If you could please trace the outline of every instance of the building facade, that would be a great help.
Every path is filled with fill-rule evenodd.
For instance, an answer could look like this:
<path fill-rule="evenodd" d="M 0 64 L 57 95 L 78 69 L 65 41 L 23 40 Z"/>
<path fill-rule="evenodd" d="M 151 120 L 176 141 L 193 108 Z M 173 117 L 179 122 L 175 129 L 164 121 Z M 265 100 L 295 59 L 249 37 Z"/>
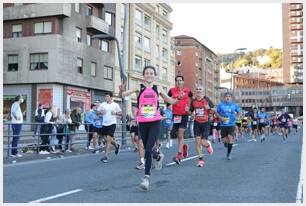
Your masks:
<path fill-rule="evenodd" d="M 175 41 L 176 59 L 176 67 L 175 74 L 184 76 L 185 81 L 185 85 L 190 88 L 193 93 L 197 84 L 203 85 L 205 95 L 207 96 L 215 103 L 219 102 L 219 92 L 218 88 L 220 85 L 220 76 L 219 67 L 217 66 L 218 62 L 217 55 L 212 51 L 196 39 L 192 37 L 183 35 L 174 37 Z"/>
<path fill-rule="evenodd" d="M 170 36 L 170 32 L 172 29 L 172 24 L 170 21 L 170 17 L 172 9 L 167 3 L 123 3 L 121 4 L 116 4 L 116 19 L 117 23 L 116 28 L 117 31 L 116 36 L 120 43 L 121 55 L 125 54 L 123 65 L 124 65 L 128 80 L 127 89 L 134 88 L 140 85 L 143 81 L 143 77 L 142 72 L 144 67 L 150 65 L 155 67 L 157 71 L 156 83 L 158 84 L 167 92 L 169 88 L 174 85 L 174 74 L 175 70 L 174 65 L 173 47 Z M 136 106 L 136 95 L 131 95 L 130 99 L 127 102 L 127 112 L 131 113 L 131 105 Z M 120 78 L 115 80 L 115 94 L 119 95 L 119 86 L 121 82 Z M 119 66 L 118 59 L 116 59 L 116 71 L 119 77 Z M 123 46 L 124 35 L 125 33 L 125 52 L 123 52 L 124 44 Z M 160 106 L 165 106 L 162 99 L 160 99 Z M 127 18 L 125 26 L 125 17 Z M 124 26 L 126 30 L 124 34 Z"/>
<path fill-rule="evenodd" d="M 114 71 L 115 60 L 114 52 L 115 48 L 113 42 L 97 40 L 91 40 L 92 35 L 99 34 L 106 34 L 115 35 L 115 4 L 85 3 L 52 3 L 47 5 L 42 3 L 36 4 L 9 3 L 11 4 L 4 4 L 3 15 L 3 71 L 4 93 L 4 122 L 8 115 L 14 96 L 18 94 L 24 95 L 26 101 L 22 107 L 26 122 L 34 121 L 34 112 L 40 102 L 44 107 L 57 106 L 61 113 L 66 109 L 72 109 L 79 106 L 83 111 L 89 110 L 91 102 L 98 100 L 102 100 L 104 92 L 114 90 Z"/>
<path fill-rule="evenodd" d="M 249 77 L 248 75 L 242 75 L 237 74 L 233 75 L 233 87 L 234 89 L 247 88 L 266 88 L 268 89 L 272 87 L 278 86 L 282 86 L 285 84 L 278 82 L 272 81 L 264 79 L 258 78 Z"/>
<path fill-rule="evenodd" d="M 283 55 L 284 83 L 303 83 L 303 3 L 283 3 L 282 7 L 283 27 Z"/>

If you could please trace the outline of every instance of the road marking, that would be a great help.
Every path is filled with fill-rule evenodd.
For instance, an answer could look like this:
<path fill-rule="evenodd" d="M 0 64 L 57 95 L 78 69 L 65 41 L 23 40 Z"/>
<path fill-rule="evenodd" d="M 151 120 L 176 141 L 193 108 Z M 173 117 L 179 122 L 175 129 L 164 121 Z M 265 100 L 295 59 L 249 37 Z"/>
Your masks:
<path fill-rule="evenodd" d="M 70 191 L 63 193 L 62 193 L 55 195 L 43 198 L 29 202 L 30 203 L 39 203 L 44 202 L 49 200 L 54 199 L 65 196 L 75 193 L 82 191 L 82 189 L 78 189 Z"/>
<path fill-rule="evenodd" d="M 199 155 L 194 155 L 196 156 L 189 157 L 182 160 L 180 161 L 182 162 L 186 161 L 197 158 L 198 156 Z M 166 164 L 166 166 L 170 166 L 176 164 L 176 162 L 173 162 Z"/>
<path fill-rule="evenodd" d="M 302 142 L 302 147 L 301 156 L 300 173 L 298 186 L 297 188 L 296 203 L 303 203 L 303 176 L 304 172 L 303 174 L 304 168 L 304 155 L 303 140 Z"/>

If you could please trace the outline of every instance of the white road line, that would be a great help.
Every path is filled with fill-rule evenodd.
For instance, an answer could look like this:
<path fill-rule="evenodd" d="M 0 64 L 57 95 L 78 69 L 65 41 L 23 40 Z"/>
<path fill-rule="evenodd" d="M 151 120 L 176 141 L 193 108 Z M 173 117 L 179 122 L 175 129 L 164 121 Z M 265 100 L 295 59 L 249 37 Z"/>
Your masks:
<path fill-rule="evenodd" d="M 196 155 L 182 160 L 180 161 L 183 162 L 189 160 L 194 159 L 198 157 L 198 155 Z M 166 164 L 166 166 L 170 166 L 176 164 L 176 162 L 173 162 Z"/>
<path fill-rule="evenodd" d="M 65 196 L 75 193 L 82 191 L 82 189 L 78 189 L 70 191 L 64 193 L 56 194 L 58 195 L 51 196 L 44 198 L 43 198 L 29 202 L 30 203 L 39 203 L 44 202 L 49 200 L 54 199 Z"/>
<path fill-rule="evenodd" d="M 303 203 L 303 178 L 304 172 L 303 174 L 304 168 L 304 155 L 303 140 L 302 141 L 302 145 L 301 158 L 300 173 L 298 186 L 297 188 L 296 203 Z"/>

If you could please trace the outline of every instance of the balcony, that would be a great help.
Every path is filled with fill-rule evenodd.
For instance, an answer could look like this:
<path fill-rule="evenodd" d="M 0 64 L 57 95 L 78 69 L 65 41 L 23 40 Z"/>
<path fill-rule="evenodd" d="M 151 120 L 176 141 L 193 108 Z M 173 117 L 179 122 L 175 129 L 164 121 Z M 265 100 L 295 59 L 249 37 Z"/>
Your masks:
<path fill-rule="evenodd" d="M 30 18 L 34 18 L 50 16 L 57 16 L 70 17 L 71 15 L 71 4 L 67 3 L 58 3 L 60 4 L 52 3 L 42 3 L 38 4 L 32 4 L 20 6 L 9 7 L 3 8 L 3 21 L 10 20 L 25 19 Z"/>
<path fill-rule="evenodd" d="M 302 17 L 303 16 L 303 12 L 301 11 L 293 11 L 291 12 L 290 13 L 290 17 Z"/>
<path fill-rule="evenodd" d="M 88 30 L 94 33 L 101 33 L 101 32 L 106 34 L 109 33 L 109 25 L 102 19 L 95 16 L 87 16 L 86 19 L 86 26 Z"/>

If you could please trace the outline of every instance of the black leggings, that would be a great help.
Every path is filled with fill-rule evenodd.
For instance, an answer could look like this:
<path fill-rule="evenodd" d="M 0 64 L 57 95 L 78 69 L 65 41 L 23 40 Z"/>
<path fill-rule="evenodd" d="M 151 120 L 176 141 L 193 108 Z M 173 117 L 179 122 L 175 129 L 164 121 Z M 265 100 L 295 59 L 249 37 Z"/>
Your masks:
<path fill-rule="evenodd" d="M 153 122 L 139 123 L 139 135 L 141 138 L 142 139 L 145 151 L 145 175 L 150 175 L 150 173 L 152 162 L 152 154 L 154 159 L 157 159 L 159 155 L 158 151 L 155 148 L 153 151 L 153 148 L 157 139 L 160 135 L 161 121 L 155 121 Z"/>

